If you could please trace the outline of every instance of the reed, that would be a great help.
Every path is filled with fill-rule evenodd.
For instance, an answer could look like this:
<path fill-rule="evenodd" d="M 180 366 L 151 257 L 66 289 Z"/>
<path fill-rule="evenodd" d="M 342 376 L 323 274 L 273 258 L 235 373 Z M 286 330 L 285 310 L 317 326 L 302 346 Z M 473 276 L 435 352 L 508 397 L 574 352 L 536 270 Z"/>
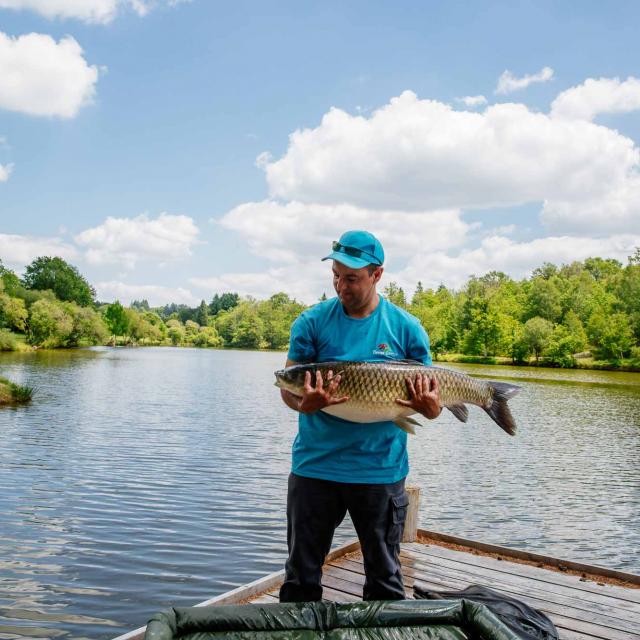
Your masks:
<path fill-rule="evenodd" d="M 17 404 L 22 404 L 31 401 L 34 393 L 34 388 L 26 385 L 18 385 L 5 378 L 0 377 L 0 405 Z"/>

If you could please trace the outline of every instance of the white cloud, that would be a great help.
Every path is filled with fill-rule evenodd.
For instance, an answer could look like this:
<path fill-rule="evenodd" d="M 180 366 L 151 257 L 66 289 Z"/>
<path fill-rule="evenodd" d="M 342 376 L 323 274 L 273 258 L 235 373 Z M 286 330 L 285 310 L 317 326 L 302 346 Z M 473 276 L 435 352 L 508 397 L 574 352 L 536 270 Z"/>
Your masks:
<path fill-rule="evenodd" d="M 411 212 L 387 210 L 369 210 L 349 205 L 322 205 L 291 202 L 285 204 L 269 200 L 260 202 L 251 202 L 236 207 L 216 222 L 225 228 L 239 232 L 246 240 L 252 252 L 273 261 L 294 263 L 313 255 L 318 259 L 330 253 L 331 242 L 338 239 L 344 230 L 350 228 L 367 228 L 381 240 L 389 257 L 396 255 L 408 255 L 420 251 L 426 246 L 435 246 L 446 249 L 463 245 L 470 226 L 461 219 L 459 210 L 445 210 L 426 212 Z"/>
<path fill-rule="evenodd" d="M 323 292 L 332 295 L 331 262 L 321 262 L 321 258 L 330 253 L 331 242 L 337 239 L 347 228 L 366 228 L 375 234 L 384 245 L 387 258 L 386 264 L 405 263 L 408 257 L 433 248 L 443 250 L 462 247 L 473 225 L 464 222 L 457 210 L 418 212 L 368 210 L 348 205 L 321 205 L 296 202 L 282 203 L 268 200 L 243 204 L 235 208 L 214 223 L 239 233 L 245 240 L 253 253 L 278 264 L 255 273 L 231 273 L 205 278 L 192 278 L 189 283 L 211 296 L 215 292 L 236 291 L 241 294 L 264 298 L 283 290 L 300 300 L 309 303 L 315 302 Z"/>
<path fill-rule="evenodd" d="M 151 306 L 161 306 L 170 303 L 185 304 L 191 306 L 196 305 L 201 301 L 193 295 L 190 290 L 181 287 L 175 288 L 157 285 L 140 285 L 128 284 L 118 281 L 103 281 L 95 285 L 98 300 L 105 302 L 111 302 L 118 300 L 126 306 L 134 300 L 146 299 Z"/>
<path fill-rule="evenodd" d="M 380 292 L 393 280 L 408 292 L 413 291 L 419 280 L 426 287 L 437 288 L 441 283 L 451 288 L 461 288 L 471 275 L 481 276 L 491 270 L 503 271 L 515 278 L 528 277 L 534 269 L 546 262 L 564 264 L 594 256 L 615 258 L 624 263 L 640 243 L 640 233 L 615 235 L 607 238 L 590 238 L 571 236 L 556 236 L 536 239 L 526 242 L 516 242 L 506 237 L 497 235 L 484 238 L 478 246 L 454 252 L 443 252 L 438 246 L 426 243 L 421 251 L 395 255 L 404 266 L 386 270 L 379 287 Z M 320 254 L 316 251 L 312 254 L 300 254 L 298 262 L 284 264 L 257 272 L 229 273 L 214 277 L 190 278 L 189 283 L 206 297 L 226 291 L 233 291 L 263 299 L 283 290 L 300 301 L 310 304 L 316 302 L 322 293 L 333 296 L 330 263 L 318 261 Z"/>
<path fill-rule="evenodd" d="M 285 292 L 292 297 L 307 304 L 315 303 L 324 292 L 330 298 L 333 294 L 331 262 L 320 262 L 321 253 L 301 259 L 298 263 L 290 263 L 256 272 L 230 273 L 210 277 L 190 278 L 189 283 L 207 298 L 214 294 L 229 291 L 237 292 L 242 296 L 251 296 L 261 299 L 265 299 L 278 292 Z"/>
<path fill-rule="evenodd" d="M 0 0 L 0 8 L 19 10 L 31 10 L 49 19 L 77 19 L 87 23 L 100 24 L 106 24 L 110 22 L 121 12 L 128 9 L 133 11 L 138 15 L 142 17 L 148 14 L 155 7 L 162 4 L 172 7 L 192 1 L 190 0 Z"/>
<path fill-rule="evenodd" d="M 500 77 L 495 92 L 497 94 L 506 94 L 523 89 L 534 83 L 542 83 L 551 80 L 554 74 L 553 68 L 545 67 L 537 74 L 527 75 L 521 78 L 514 76 L 509 70 L 505 70 Z"/>
<path fill-rule="evenodd" d="M 517 278 L 525 277 L 544 262 L 565 263 L 593 256 L 612 257 L 624 261 L 640 243 L 640 151 L 632 140 L 613 130 L 581 118 L 561 118 L 531 111 L 523 104 L 496 104 L 479 113 L 458 110 L 437 101 L 421 100 L 408 91 L 368 116 L 353 115 L 331 108 L 317 128 L 293 132 L 285 155 L 278 160 L 262 154 L 258 164 L 264 167 L 272 200 L 244 203 L 214 222 L 243 236 L 252 252 L 276 264 L 255 273 L 232 273 L 190 280 L 192 285 L 209 293 L 230 290 L 263 298 L 285 289 L 304 302 L 314 302 L 323 291 L 332 294 L 329 268 L 317 260 L 328 251 L 329 243 L 347 228 L 365 228 L 374 232 L 384 244 L 388 258 L 382 287 L 393 279 L 410 292 L 419 279 L 427 286 L 461 287 L 471 274 L 481 275 L 491 270 L 502 270 Z M 539 204 L 542 220 L 551 230 L 548 236 L 520 242 L 509 237 L 519 229 L 517 214 L 502 226 L 490 230 L 465 221 L 464 210 L 505 208 L 526 203 Z"/>
<path fill-rule="evenodd" d="M 0 0 L 0 8 L 19 10 L 31 10 L 49 19 L 60 18 L 76 18 L 91 23 L 106 23 L 113 19 L 117 10 L 118 0 Z"/>
<path fill-rule="evenodd" d="M 288 148 L 283 158 L 264 164 L 271 197 L 312 203 L 337 204 L 346 202 L 363 209 L 414 211 L 506 207 L 528 203 L 545 203 L 545 221 L 564 227 L 576 216 L 583 222 L 582 211 L 591 210 L 590 219 L 613 230 L 625 230 L 640 217 L 640 201 L 635 197 L 637 176 L 640 166 L 640 151 L 630 139 L 611 129 L 582 120 L 561 119 L 530 111 L 524 104 L 494 104 L 481 113 L 455 110 L 448 105 L 432 100 L 420 100 L 409 90 L 368 117 L 353 116 L 339 109 L 331 109 L 315 129 L 298 130 L 291 134 Z M 619 214 L 612 218 L 606 206 L 618 201 Z M 589 233 L 581 225 L 577 233 Z"/>
<path fill-rule="evenodd" d="M 84 231 L 75 236 L 75 241 L 86 249 L 85 259 L 91 264 L 119 264 L 132 269 L 138 261 L 150 260 L 165 261 L 180 259 L 190 255 L 192 246 L 197 243 L 199 230 L 191 218 L 183 215 L 171 215 L 163 212 L 155 219 L 151 219 L 145 214 L 132 218 L 119 218 L 109 217 L 101 225 Z"/>
<path fill-rule="evenodd" d="M 640 233 L 615 235 L 605 238 L 591 238 L 571 236 L 555 236 L 535 239 L 531 241 L 518 243 L 506 237 L 496 236 L 485 238 L 478 247 L 466 249 L 453 255 L 441 251 L 423 252 L 411 258 L 405 269 L 394 274 L 397 281 L 408 289 L 412 289 L 419 279 L 427 287 L 437 287 L 441 282 L 450 287 L 459 288 L 465 283 L 470 275 L 480 276 L 491 270 L 503 271 L 516 278 L 528 277 L 532 270 L 547 261 L 558 265 L 597 256 L 617 259 L 625 263 L 628 256 L 633 254 L 635 246 L 640 246 Z"/>
<path fill-rule="evenodd" d="M 58 237 L 46 238 L 48 237 L 27 236 L 12 234 L 0 234 L 0 258 L 5 265 L 13 269 L 21 270 L 35 258 L 41 256 L 61 257 L 66 260 L 75 260 L 78 256 L 76 249 Z"/>
<path fill-rule="evenodd" d="M 6 182 L 9 178 L 10 175 L 13 169 L 13 164 L 1 165 L 0 163 L 0 182 Z"/>
<path fill-rule="evenodd" d="M 467 96 L 460 98 L 455 99 L 459 102 L 464 103 L 468 107 L 473 108 L 482 106 L 487 104 L 487 99 L 482 95 L 478 95 L 474 96 Z"/>
<path fill-rule="evenodd" d="M 591 120 L 600 113 L 623 113 L 640 109 L 640 79 L 631 77 L 622 82 L 617 78 L 588 79 L 582 84 L 571 88 L 559 94 L 553 102 L 551 108 L 552 116 L 565 118 Z"/>
<path fill-rule="evenodd" d="M 267 151 L 263 151 L 256 158 L 255 162 L 255 166 L 260 169 L 265 169 L 269 163 L 274 159 L 271 153 Z"/>
<path fill-rule="evenodd" d="M 83 51 L 75 39 L 69 36 L 63 38 L 58 42 L 48 35 L 33 33 L 14 38 L 0 32 L 0 108 L 16 111 L 37 116 L 56 116 L 64 118 L 71 118 L 76 116 L 81 107 L 91 102 L 95 94 L 95 87 L 98 77 L 98 70 L 96 66 L 89 66 L 83 56 Z"/>

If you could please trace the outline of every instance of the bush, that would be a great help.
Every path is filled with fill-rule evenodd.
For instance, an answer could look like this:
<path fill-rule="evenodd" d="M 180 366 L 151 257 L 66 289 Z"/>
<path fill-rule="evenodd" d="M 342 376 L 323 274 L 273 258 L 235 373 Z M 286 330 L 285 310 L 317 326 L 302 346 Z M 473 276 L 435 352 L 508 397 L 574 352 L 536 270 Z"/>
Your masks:
<path fill-rule="evenodd" d="M 31 305 L 29 317 L 29 341 L 33 344 L 51 348 L 66 346 L 68 340 L 73 331 L 74 325 L 72 316 L 68 314 L 61 303 L 41 299 Z"/>
<path fill-rule="evenodd" d="M 207 347 L 212 348 L 221 347 L 223 343 L 222 339 L 218 334 L 214 327 L 202 327 L 200 331 L 192 339 L 192 344 L 197 347 Z"/>
<path fill-rule="evenodd" d="M 0 351 L 14 351 L 18 350 L 18 342 L 16 338 L 12 333 L 5 329 L 0 329 Z"/>

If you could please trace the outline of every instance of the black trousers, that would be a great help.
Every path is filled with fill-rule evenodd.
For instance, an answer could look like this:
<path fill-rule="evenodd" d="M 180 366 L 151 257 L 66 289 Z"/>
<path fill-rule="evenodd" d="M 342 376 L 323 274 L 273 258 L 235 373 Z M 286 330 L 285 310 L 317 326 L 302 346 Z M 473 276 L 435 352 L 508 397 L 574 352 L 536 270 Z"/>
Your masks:
<path fill-rule="evenodd" d="M 408 500 L 404 487 L 404 480 L 390 484 L 370 484 L 342 483 L 302 477 L 290 473 L 288 484 L 287 511 L 287 537 L 289 556 L 285 566 L 285 580 L 280 590 L 280 602 L 320 601 L 322 597 L 322 565 L 330 549 L 335 529 L 349 512 L 361 544 L 365 569 L 364 600 L 396 600 L 405 598 L 399 556 Z"/>

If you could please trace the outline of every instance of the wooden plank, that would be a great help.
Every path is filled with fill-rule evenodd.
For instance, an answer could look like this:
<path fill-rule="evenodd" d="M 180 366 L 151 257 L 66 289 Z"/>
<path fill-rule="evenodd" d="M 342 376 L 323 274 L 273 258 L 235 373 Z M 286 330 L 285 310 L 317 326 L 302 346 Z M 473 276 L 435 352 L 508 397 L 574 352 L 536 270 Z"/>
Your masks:
<path fill-rule="evenodd" d="M 616 637 L 630 640 L 636 635 L 625 633 L 621 635 L 614 632 L 609 632 L 606 627 L 595 623 L 586 623 L 582 619 L 547 611 L 546 611 L 559 629 L 560 637 L 569 640 L 593 640 L 593 638 L 607 638 Z M 412 573 L 423 584 L 428 588 L 436 590 L 450 590 L 461 589 L 468 585 L 468 581 L 445 576 L 421 576 L 418 570 L 403 567 L 403 574 Z M 352 559 L 340 559 L 335 561 L 332 566 L 361 576 L 364 582 L 364 569 L 362 564 Z M 542 606 L 532 603 L 537 608 L 544 610 Z M 564 613 L 568 610 L 561 606 L 560 611 Z M 523 601 L 532 600 L 525 597 L 520 597 Z"/>
<path fill-rule="evenodd" d="M 193 606 L 197 607 L 214 605 L 215 604 L 231 604 L 240 602 L 254 596 L 260 595 L 276 586 L 280 585 L 284 578 L 284 570 L 280 570 L 266 576 L 204 601 Z"/>
<path fill-rule="evenodd" d="M 532 598 L 521 597 L 520 599 L 528 603 L 547 614 L 559 630 L 566 630 L 581 634 L 590 639 L 596 638 L 604 640 L 609 640 L 613 638 L 617 640 L 633 640 L 637 635 L 631 634 L 617 630 L 612 630 L 605 626 L 592 622 L 586 622 L 582 619 L 566 616 L 549 610 L 543 606 L 539 606 Z M 463 581 L 445 577 L 434 577 L 428 581 L 424 581 L 425 585 L 436 590 L 455 590 L 463 588 L 467 583 Z"/>
<path fill-rule="evenodd" d="M 508 589 L 512 593 L 522 595 L 534 595 L 539 600 L 560 603 L 564 608 L 568 608 L 585 611 L 590 613 L 597 609 L 605 616 L 611 619 L 612 625 L 615 620 L 631 621 L 635 620 L 640 629 L 640 610 L 630 611 L 608 607 L 597 607 L 597 603 L 589 603 L 585 605 L 578 599 L 582 594 L 578 592 L 574 593 L 575 599 L 571 601 L 572 593 L 565 588 L 560 594 L 549 589 L 546 583 L 483 569 L 476 569 L 472 570 L 444 561 L 440 564 L 420 563 L 413 566 L 427 576 L 434 575 L 440 575 L 453 577 L 462 580 L 478 582 L 498 588 Z"/>
<path fill-rule="evenodd" d="M 337 603 L 343 603 L 356 602 L 361 601 L 361 597 L 353 594 L 341 591 L 328 587 L 323 588 L 323 598 L 330 600 Z"/>
<path fill-rule="evenodd" d="M 579 592 L 580 597 L 587 597 L 592 603 L 600 602 L 606 606 L 617 606 L 621 608 L 636 612 L 640 611 L 640 597 L 637 589 L 627 589 L 613 585 L 601 585 L 587 581 L 581 581 L 579 577 L 541 568 L 504 561 L 484 556 L 477 556 L 454 550 L 433 546 L 417 545 L 410 547 L 410 551 L 415 554 L 415 558 L 428 558 L 428 561 L 444 566 L 454 566 L 450 563 L 455 563 L 461 568 L 467 569 L 475 575 L 485 570 L 513 576 L 514 582 L 519 578 L 527 580 L 536 580 L 552 586 L 551 590 L 560 593 L 569 589 L 574 592 Z M 585 592 L 594 595 L 586 596 Z"/>
<path fill-rule="evenodd" d="M 508 557 L 546 564 L 556 567 L 563 566 L 572 571 L 591 573 L 595 575 L 612 578 L 640 586 L 640 575 L 633 574 L 594 565 L 564 560 L 531 552 L 523 551 L 475 541 L 463 538 L 422 529 L 418 529 L 418 535 L 426 539 L 428 545 L 429 540 L 455 544 L 490 553 L 497 553 Z"/>
<path fill-rule="evenodd" d="M 640 603 L 640 590 L 634 586 L 624 586 L 608 583 L 606 577 L 591 575 L 584 572 L 588 580 L 580 580 L 582 575 L 535 565 L 518 562 L 511 562 L 509 557 L 500 556 L 502 560 L 487 555 L 475 554 L 434 544 L 417 543 L 405 545 L 406 549 L 420 554 L 437 555 L 441 557 L 454 559 L 475 566 L 484 566 L 529 577 L 536 576 L 545 579 L 552 579 L 557 583 L 573 587 L 577 585 L 582 590 L 588 590 L 593 593 L 602 594 L 604 589 L 618 598 L 635 603 Z M 604 582 L 599 581 L 598 578 L 603 578 Z"/>
<path fill-rule="evenodd" d="M 579 608 L 583 607 L 587 610 L 600 610 L 604 612 L 615 610 L 620 618 L 626 619 L 630 612 L 633 617 L 638 609 L 631 603 L 621 603 L 625 606 L 616 606 L 620 603 L 616 598 L 607 596 L 604 602 L 602 597 L 587 593 L 579 592 L 575 589 L 569 588 L 550 590 L 549 593 L 554 593 L 554 601 L 564 602 L 563 598 L 567 598 L 569 604 Z M 423 566 L 419 569 L 419 560 L 411 552 L 403 551 L 401 555 L 402 570 L 405 577 L 417 578 L 422 582 L 429 577 Z M 362 564 L 350 558 L 341 558 L 332 562 L 331 566 L 339 567 L 364 574 L 364 569 Z M 468 586 L 470 580 L 466 579 L 464 586 Z M 467 578 L 473 577 L 467 574 Z"/>
<path fill-rule="evenodd" d="M 575 620 L 574 624 L 568 624 L 569 628 L 612 640 L 625 640 L 640 639 L 640 634 L 635 632 L 639 627 L 627 619 L 613 618 L 609 616 L 595 615 L 585 610 L 581 610 L 565 606 L 530 594 L 538 593 L 534 588 L 513 592 L 513 586 L 508 582 L 495 578 L 490 575 L 481 575 L 481 582 L 485 585 L 515 596 L 534 607 L 547 613 L 554 621 L 562 619 L 566 621 Z M 433 565 L 424 565 L 426 581 L 436 581 L 451 585 L 456 591 L 469 585 L 469 572 Z M 420 563 L 416 568 L 421 569 Z"/>
<path fill-rule="evenodd" d="M 276 586 L 280 586 L 284 580 L 284 570 L 280 570 L 269 575 L 247 584 L 200 603 L 194 606 L 209 606 L 215 604 L 231 604 L 246 600 L 255 595 L 259 595 L 271 589 Z M 331 551 L 327 556 L 327 561 L 361 549 L 358 541 L 352 541 L 342 545 Z"/>
<path fill-rule="evenodd" d="M 270 593 L 267 593 L 262 595 L 251 598 L 250 602 L 251 604 L 262 603 L 277 603 L 279 600 L 278 596 Z"/>
<path fill-rule="evenodd" d="M 364 573 L 359 573 L 343 569 L 339 567 L 329 566 L 323 575 L 323 584 L 342 591 L 356 595 L 361 599 L 365 580 Z M 410 577 L 404 581 L 407 599 L 413 599 L 413 582 Z"/>

